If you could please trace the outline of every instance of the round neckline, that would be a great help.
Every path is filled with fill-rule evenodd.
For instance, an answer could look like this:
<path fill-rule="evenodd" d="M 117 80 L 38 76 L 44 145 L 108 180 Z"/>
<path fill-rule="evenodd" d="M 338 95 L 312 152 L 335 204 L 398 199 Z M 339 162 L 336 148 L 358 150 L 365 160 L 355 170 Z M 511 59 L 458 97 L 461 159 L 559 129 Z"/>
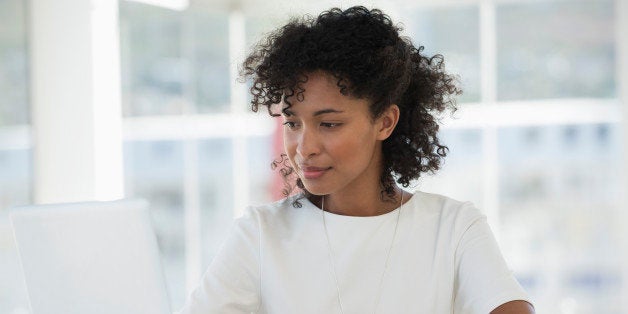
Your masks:
<path fill-rule="evenodd" d="M 342 220 L 340 219 L 349 220 L 359 220 L 363 221 L 372 220 L 384 219 L 390 216 L 395 215 L 397 211 L 408 206 L 416 197 L 417 193 L 405 191 L 411 195 L 409 199 L 404 203 L 397 207 L 393 210 L 383 214 L 372 216 L 356 216 L 344 215 L 333 213 L 328 211 L 324 213 L 327 217 L 331 217 L 331 219 Z M 311 209 L 317 211 L 317 214 L 320 214 L 321 209 L 310 201 L 307 197 L 303 197 L 303 202 Z"/>

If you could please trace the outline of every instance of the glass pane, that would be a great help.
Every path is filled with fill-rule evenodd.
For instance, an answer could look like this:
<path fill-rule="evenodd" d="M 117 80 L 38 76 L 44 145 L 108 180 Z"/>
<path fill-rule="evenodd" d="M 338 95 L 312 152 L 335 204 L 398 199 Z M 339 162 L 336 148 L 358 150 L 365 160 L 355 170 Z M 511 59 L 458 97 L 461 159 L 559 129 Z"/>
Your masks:
<path fill-rule="evenodd" d="M 261 16 L 258 15 L 254 16 L 246 16 L 246 42 L 247 52 L 250 51 L 250 47 L 258 42 L 272 31 L 281 26 L 281 22 L 286 22 L 276 18 L 272 18 L 269 16 Z"/>
<path fill-rule="evenodd" d="M 575 1 L 526 1 L 522 3 L 509 3 L 497 5 L 497 38 L 498 100 L 522 100 L 543 98 L 604 97 L 615 97 L 614 12 L 614 2 L 609 0 Z"/>
<path fill-rule="evenodd" d="M 29 306 L 27 292 L 17 249 L 7 209 L 14 206 L 31 204 L 32 170 L 31 149 L 25 150 L 0 150 L 0 279 L 0 313 L 28 313 Z"/>
<path fill-rule="evenodd" d="M 476 207 L 483 211 L 483 169 L 482 131 L 473 129 L 446 129 L 441 131 L 439 137 L 441 144 L 445 145 L 449 147 L 449 151 L 440 170 L 433 176 L 425 174 L 422 178 L 419 179 L 418 189 L 422 191 L 441 194 L 462 201 L 472 201 Z"/>
<path fill-rule="evenodd" d="M 250 183 L 249 190 L 250 200 L 251 204 L 263 204 L 272 202 L 274 193 L 273 189 L 278 187 L 273 186 L 274 178 L 278 175 L 276 171 L 271 170 L 271 162 L 279 156 L 273 156 L 273 146 L 274 142 L 271 136 L 265 137 L 253 137 L 248 139 L 247 148 L 248 146 L 248 161 L 250 174 L 249 183 Z"/>
<path fill-rule="evenodd" d="M 14 206 L 31 204 L 32 200 L 32 149 L 9 149 L 0 146 L 0 279 L 0 313 L 28 313 L 29 309 L 28 298 L 21 265 L 7 209 Z M 18 0 L 0 1 L 0 96 L 0 127 L 10 125 L 29 124 L 28 81 L 26 38 L 26 2 Z"/>
<path fill-rule="evenodd" d="M 622 190 L 620 181 L 621 157 L 620 153 L 621 133 L 618 124 L 597 124 L 593 125 L 578 125 L 506 128 L 499 130 L 498 136 L 500 177 L 500 212 L 502 249 L 512 268 L 534 300 L 538 313 L 623 313 L 621 294 L 623 287 L 621 279 L 625 267 L 621 261 L 621 240 L 625 235 L 625 228 L 618 221 L 625 221 L 625 216 L 619 208 Z"/>
<path fill-rule="evenodd" d="M 204 271 L 215 255 L 232 225 L 234 214 L 233 189 L 233 158 L 231 141 L 226 139 L 212 139 L 199 141 L 199 172 L 201 220 L 202 269 Z"/>
<path fill-rule="evenodd" d="M 33 184 L 32 179 L 32 149 L 2 150 L 0 149 L 0 210 L 19 205 L 26 205 L 30 204 L 31 196 L 31 188 Z"/>
<path fill-rule="evenodd" d="M 125 142 L 124 149 L 125 173 L 125 187 L 127 197 L 136 197 L 143 198 L 149 201 L 154 226 L 162 258 L 172 308 L 177 309 L 183 306 L 186 297 L 185 282 L 185 260 L 183 186 L 183 146 L 181 142 L 167 141 Z"/>
<path fill-rule="evenodd" d="M 214 13 L 202 10 L 195 10 L 187 17 L 192 19 L 192 28 L 188 43 L 194 47 L 194 56 L 189 56 L 192 67 L 192 83 L 195 87 L 195 101 L 198 112 L 222 112 L 229 111 L 230 101 L 229 37 L 228 20 L 227 13 Z"/>
<path fill-rule="evenodd" d="M 119 9 L 120 13 L 121 68 L 122 84 L 122 103 L 125 116 L 159 115 L 164 114 L 181 114 L 189 104 L 184 97 L 183 85 L 188 76 L 186 65 L 182 55 L 182 17 L 179 12 L 129 1 L 120 1 Z"/>
<path fill-rule="evenodd" d="M 201 112 L 219 112 L 228 111 L 230 96 L 228 18 L 225 13 L 213 13 L 203 6 L 197 9 L 180 12 L 149 5 L 128 1 L 120 1 L 121 52 L 123 107 L 125 116 L 162 115 Z"/>
<path fill-rule="evenodd" d="M 26 47 L 26 40 L 25 1 L 17 0 L 0 1 L 0 96 L 0 125 L 25 124 L 30 120 L 28 114 L 27 56 Z"/>
<path fill-rule="evenodd" d="M 480 68 L 479 45 L 479 13 L 477 6 L 455 6 L 451 7 L 423 8 L 409 11 L 400 19 L 405 26 L 406 32 L 412 39 L 414 44 L 425 46 L 425 51 L 428 55 L 441 54 L 444 58 L 447 72 L 460 76 L 463 93 L 459 98 L 459 102 L 476 102 L 480 100 Z"/>

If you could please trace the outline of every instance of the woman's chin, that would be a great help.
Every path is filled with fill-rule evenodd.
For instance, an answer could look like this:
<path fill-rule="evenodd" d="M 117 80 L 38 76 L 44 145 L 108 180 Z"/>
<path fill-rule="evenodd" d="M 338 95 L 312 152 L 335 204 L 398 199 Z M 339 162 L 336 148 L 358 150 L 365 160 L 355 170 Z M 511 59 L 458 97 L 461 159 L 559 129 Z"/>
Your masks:
<path fill-rule="evenodd" d="M 307 180 L 302 180 L 303 183 L 305 188 L 310 194 L 320 196 L 329 194 L 329 189 L 326 188 L 318 184 L 308 184 Z"/>

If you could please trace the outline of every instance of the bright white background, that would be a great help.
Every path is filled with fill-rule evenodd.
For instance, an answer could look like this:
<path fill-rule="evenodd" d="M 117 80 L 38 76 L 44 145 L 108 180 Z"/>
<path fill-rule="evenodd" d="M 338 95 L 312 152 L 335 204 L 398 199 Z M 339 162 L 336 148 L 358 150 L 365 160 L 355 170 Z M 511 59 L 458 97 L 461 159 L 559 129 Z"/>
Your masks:
<path fill-rule="evenodd" d="M 269 164 L 276 155 L 272 145 L 275 122 L 264 113 L 248 113 L 247 86 L 235 82 L 236 67 L 250 46 L 292 15 L 314 14 L 335 5 L 347 8 L 356 1 L 263 1 L 195 0 L 186 1 L 42 0 L 0 0 L 0 313 L 28 313 L 28 302 L 6 209 L 16 205 L 62 201 L 140 197 L 150 200 L 174 310 L 180 307 L 217 250 L 232 220 L 248 204 L 259 204 L 276 198 Z M 379 7 L 404 26 L 405 34 L 431 54 L 444 54 L 448 70 L 459 75 L 465 94 L 459 98 L 460 112 L 443 120 L 442 140 L 452 150 L 439 174 L 419 180 L 413 188 L 472 201 L 486 213 L 508 262 L 533 299 L 539 313 L 628 313 L 628 277 L 625 187 L 627 130 L 624 125 L 628 104 L 628 4 L 621 0 L 475 0 L 403 1 L 361 1 L 369 7 Z"/>

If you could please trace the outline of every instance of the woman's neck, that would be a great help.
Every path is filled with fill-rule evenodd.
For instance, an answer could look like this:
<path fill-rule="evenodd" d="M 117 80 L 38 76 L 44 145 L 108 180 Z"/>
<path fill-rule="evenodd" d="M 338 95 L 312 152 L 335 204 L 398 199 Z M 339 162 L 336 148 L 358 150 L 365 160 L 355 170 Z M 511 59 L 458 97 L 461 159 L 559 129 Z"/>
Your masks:
<path fill-rule="evenodd" d="M 394 185 L 394 196 L 390 196 L 380 188 L 376 192 L 368 193 L 345 193 L 339 192 L 319 197 L 315 203 L 318 207 L 324 207 L 324 210 L 335 214 L 349 216 L 375 216 L 384 214 L 394 210 L 400 206 L 403 190 Z M 403 197 L 404 201 L 410 198 L 406 192 Z"/>

